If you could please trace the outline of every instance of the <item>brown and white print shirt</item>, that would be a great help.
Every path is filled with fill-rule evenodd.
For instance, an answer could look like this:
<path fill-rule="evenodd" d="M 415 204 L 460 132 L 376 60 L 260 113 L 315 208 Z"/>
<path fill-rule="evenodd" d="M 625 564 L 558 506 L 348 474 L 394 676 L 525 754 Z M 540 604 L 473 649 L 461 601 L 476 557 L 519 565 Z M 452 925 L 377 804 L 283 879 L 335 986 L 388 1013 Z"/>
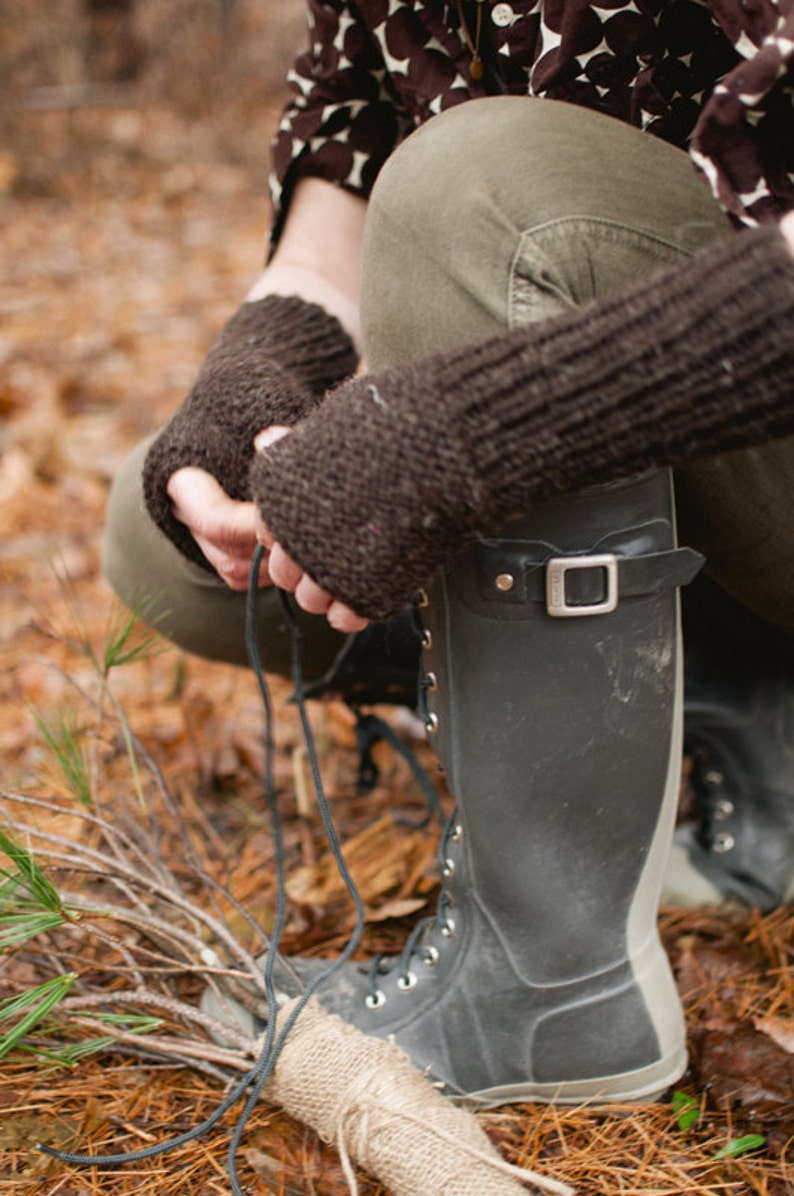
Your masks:
<path fill-rule="evenodd" d="M 288 78 L 293 94 L 274 140 L 272 192 L 276 212 L 275 237 L 296 179 L 308 175 L 327 179 L 366 197 L 383 163 L 399 142 L 420 124 L 450 106 L 496 91 L 557 99 L 590 107 L 628 122 L 687 150 L 723 206 L 740 225 L 775 219 L 794 206 L 794 0 L 492 0 L 463 0 L 469 34 L 476 20 L 476 4 L 482 3 L 482 50 L 487 70 L 482 81 L 472 79 L 470 42 L 459 22 L 454 0 L 307 0 L 310 45 L 296 60 Z"/>

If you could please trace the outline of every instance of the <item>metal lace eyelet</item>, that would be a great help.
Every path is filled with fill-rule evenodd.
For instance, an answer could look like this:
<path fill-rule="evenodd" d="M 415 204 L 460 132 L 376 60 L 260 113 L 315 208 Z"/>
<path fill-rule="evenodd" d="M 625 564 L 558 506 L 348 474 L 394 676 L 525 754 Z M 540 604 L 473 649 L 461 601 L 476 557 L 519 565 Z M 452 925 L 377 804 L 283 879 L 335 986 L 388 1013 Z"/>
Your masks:
<path fill-rule="evenodd" d="M 711 846 L 711 850 L 717 854 L 724 854 L 735 848 L 735 839 L 733 835 L 725 832 L 721 832 L 714 837 Z"/>
<path fill-rule="evenodd" d="M 365 1004 L 368 1009 L 373 1010 L 380 1009 L 386 1002 L 385 994 L 380 990 L 378 990 L 374 993 L 368 993 L 365 998 Z"/>
<path fill-rule="evenodd" d="M 426 731 L 430 736 L 437 732 L 439 725 L 439 716 L 434 712 L 429 712 L 425 721 L 425 727 Z"/>
<path fill-rule="evenodd" d="M 421 641 L 423 649 L 429 649 L 432 647 L 433 641 L 432 635 L 428 628 L 422 630 Z"/>
<path fill-rule="evenodd" d="M 735 808 L 733 802 L 727 798 L 723 798 L 716 803 L 714 809 L 714 818 L 718 821 L 725 821 L 733 815 Z"/>
<path fill-rule="evenodd" d="M 435 692 L 438 688 L 438 680 L 436 675 L 433 671 L 429 671 L 424 674 L 422 681 L 422 685 L 426 692 Z"/>
<path fill-rule="evenodd" d="M 420 589 L 417 593 L 415 599 L 415 606 L 419 608 L 424 608 L 430 605 L 429 595 L 426 590 Z"/>
<path fill-rule="evenodd" d="M 444 921 L 440 928 L 442 936 L 446 938 L 450 938 L 454 936 L 456 927 L 454 918 L 448 917 L 445 916 Z"/>
<path fill-rule="evenodd" d="M 449 878 L 455 875 L 455 862 L 450 858 L 446 858 L 443 863 L 441 870 L 443 878 Z"/>
<path fill-rule="evenodd" d="M 457 822 L 450 832 L 449 837 L 449 841 L 455 843 L 459 842 L 463 835 L 463 826 Z"/>
<path fill-rule="evenodd" d="M 434 967 L 437 963 L 439 959 L 439 952 L 437 948 L 431 945 L 425 948 L 421 957 L 424 964 L 428 967 Z"/>
<path fill-rule="evenodd" d="M 725 783 L 725 778 L 723 773 L 719 770 L 715 768 L 710 768 L 703 774 L 703 782 L 709 789 L 716 790 L 722 788 Z"/>
<path fill-rule="evenodd" d="M 417 980 L 416 973 L 409 971 L 397 979 L 397 988 L 403 992 L 407 992 L 411 990 L 416 986 Z"/>

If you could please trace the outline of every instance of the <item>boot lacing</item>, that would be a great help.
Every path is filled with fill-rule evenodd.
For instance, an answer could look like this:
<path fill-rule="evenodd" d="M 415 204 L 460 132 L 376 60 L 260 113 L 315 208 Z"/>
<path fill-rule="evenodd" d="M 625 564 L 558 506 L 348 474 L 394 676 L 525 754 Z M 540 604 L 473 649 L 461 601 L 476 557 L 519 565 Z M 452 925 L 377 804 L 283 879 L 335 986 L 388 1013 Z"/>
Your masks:
<path fill-rule="evenodd" d="M 706 851 L 723 856 L 734 849 L 736 845 L 735 837 L 724 824 L 732 819 L 735 812 L 735 804 L 728 795 L 727 779 L 724 772 L 711 757 L 711 753 L 702 747 L 694 756 L 694 766 L 693 784 L 695 813 L 699 823 L 696 833 L 697 840 Z"/>
<path fill-rule="evenodd" d="M 416 986 L 418 977 L 412 966 L 414 959 L 429 968 L 434 967 L 439 960 L 439 951 L 437 947 L 424 941 L 432 927 L 437 926 L 442 936 L 448 940 L 454 936 L 456 928 L 454 917 L 450 913 L 455 904 L 453 898 L 446 890 L 442 888 L 435 913 L 420 920 L 411 932 L 401 953 L 396 959 L 383 954 L 375 955 L 368 972 L 368 982 L 365 1004 L 371 1010 L 380 1009 L 386 1002 L 386 996 L 378 983 L 379 979 L 397 969 L 398 973 L 396 984 L 399 992 L 409 992 Z M 446 824 L 440 840 L 439 855 L 442 877 L 451 877 L 455 870 L 454 861 L 449 854 L 450 844 L 460 841 L 463 832 L 455 809 Z"/>

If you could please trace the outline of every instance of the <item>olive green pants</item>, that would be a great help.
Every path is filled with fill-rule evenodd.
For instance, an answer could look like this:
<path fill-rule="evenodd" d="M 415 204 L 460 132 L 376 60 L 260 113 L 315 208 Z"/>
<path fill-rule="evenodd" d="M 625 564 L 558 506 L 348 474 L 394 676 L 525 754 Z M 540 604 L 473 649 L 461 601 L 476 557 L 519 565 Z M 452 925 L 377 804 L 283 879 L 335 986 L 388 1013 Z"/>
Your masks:
<path fill-rule="evenodd" d="M 463 104 L 429 121 L 403 143 L 381 173 L 368 210 L 362 297 L 367 362 L 373 369 L 445 349 L 544 318 L 645 277 L 696 252 L 717 237 L 735 235 L 684 153 L 618 121 L 566 103 L 517 97 L 495 97 Z M 703 551 L 713 578 L 762 617 L 794 634 L 794 527 L 788 504 L 794 460 L 794 440 L 701 462 L 676 477 L 681 540 Z M 147 617 L 185 650 L 238 664 L 246 662 L 243 635 L 245 598 L 180 556 L 149 520 L 142 501 L 140 477 L 145 445 L 126 461 L 113 486 L 108 513 L 105 558 L 106 575 L 128 606 L 148 599 Z M 290 665 L 286 629 L 277 595 L 265 590 L 258 604 L 258 630 L 266 669 L 286 674 Z M 322 675 L 343 642 L 321 618 L 306 616 L 304 626 L 307 677 Z"/>

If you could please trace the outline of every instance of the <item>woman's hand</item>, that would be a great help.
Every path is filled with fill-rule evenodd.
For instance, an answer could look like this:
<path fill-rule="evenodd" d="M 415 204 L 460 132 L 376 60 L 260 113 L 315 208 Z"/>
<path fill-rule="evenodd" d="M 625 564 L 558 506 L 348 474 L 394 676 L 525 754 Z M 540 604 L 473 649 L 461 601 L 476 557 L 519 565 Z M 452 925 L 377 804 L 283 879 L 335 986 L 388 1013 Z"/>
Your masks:
<path fill-rule="evenodd" d="M 207 560 L 226 584 L 234 591 L 247 590 L 252 557 L 258 541 L 255 503 L 232 500 L 212 475 L 196 467 L 184 467 L 172 474 L 167 484 L 167 492 L 171 501 L 174 516 L 187 527 Z M 259 575 L 259 586 L 271 584 L 267 563 L 263 561 Z"/>
<path fill-rule="evenodd" d="M 274 538 L 254 505 L 254 515 L 256 538 L 269 552 L 267 572 L 272 583 L 293 594 L 298 605 L 306 612 L 325 616 L 328 622 L 335 630 L 346 633 L 359 631 L 368 625 L 368 621 L 320 587 L 286 552 Z M 292 429 L 276 425 L 262 431 L 255 439 L 255 447 L 258 452 L 264 451 Z"/>
<path fill-rule="evenodd" d="M 294 594 L 298 605 L 308 613 L 324 615 L 335 630 L 347 633 L 363 629 L 368 622 L 315 583 L 274 539 L 253 502 L 242 502 L 231 499 L 212 475 L 201 469 L 186 467 L 176 471 L 168 481 L 167 489 L 175 517 L 187 527 L 206 558 L 223 581 L 234 591 L 244 592 L 248 587 L 251 560 L 257 544 L 261 543 L 269 552 L 259 568 L 259 586 L 274 584 Z M 283 425 L 263 430 L 255 440 L 256 451 L 261 451 L 291 430 Z"/>

